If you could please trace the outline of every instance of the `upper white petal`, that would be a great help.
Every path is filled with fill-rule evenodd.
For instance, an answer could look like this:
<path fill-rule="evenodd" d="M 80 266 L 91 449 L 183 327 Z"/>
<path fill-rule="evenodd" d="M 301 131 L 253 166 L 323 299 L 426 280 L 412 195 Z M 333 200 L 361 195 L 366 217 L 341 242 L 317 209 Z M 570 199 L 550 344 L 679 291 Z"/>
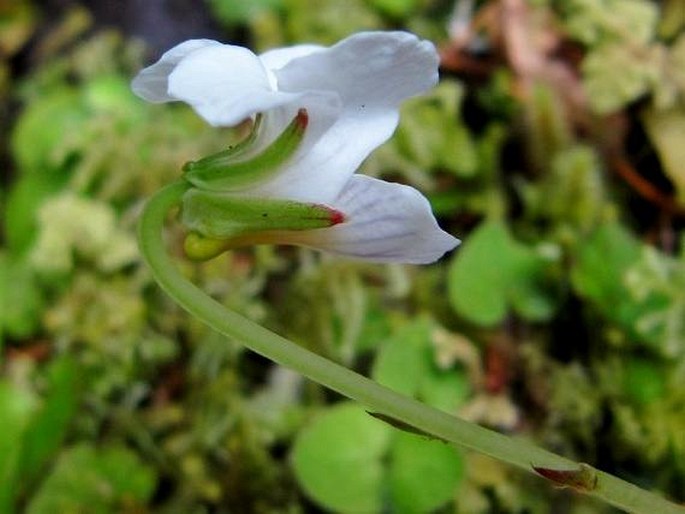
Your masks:
<path fill-rule="evenodd" d="M 345 222 L 329 228 L 289 233 L 287 242 L 307 246 L 358 259 L 379 262 L 395 262 L 417 264 L 431 263 L 459 244 L 459 240 L 440 229 L 432 213 L 430 205 L 426 198 L 414 188 L 404 185 L 391 183 L 361 175 L 355 175 L 350 180 L 332 206 L 345 215 Z"/>
<path fill-rule="evenodd" d="M 350 108 L 371 108 L 381 106 L 395 107 L 403 100 L 426 91 L 437 84 L 439 58 L 432 42 L 418 39 L 413 33 L 397 32 L 361 32 L 344 39 L 332 47 L 290 59 L 285 66 L 275 71 L 278 81 L 278 89 L 282 91 L 300 91 L 306 89 L 331 90 L 338 92 Z"/>
<path fill-rule="evenodd" d="M 191 53 L 181 60 L 169 76 L 169 96 L 187 102 L 209 123 L 216 126 L 228 126 L 235 125 L 257 112 L 262 112 L 288 104 L 302 96 L 302 92 L 277 92 L 271 86 L 266 70 L 258 57 L 246 48 L 230 45 L 208 46 Z"/>
<path fill-rule="evenodd" d="M 303 57 L 315 52 L 326 49 L 324 46 L 309 44 L 298 45 L 270 50 L 260 54 L 260 58 L 270 74 L 270 78 L 272 78 L 274 87 L 278 86 L 276 79 L 272 72 L 282 68 L 292 60 L 296 58 Z"/>
<path fill-rule="evenodd" d="M 195 39 L 186 41 L 172 48 L 163 54 L 157 62 L 141 70 L 133 80 L 131 86 L 135 94 L 148 101 L 156 103 L 167 102 L 177 99 L 168 95 L 168 76 L 182 59 L 194 51 L 207 47 L 214 46 L 221 46 L 222 44 L 214 40 L 202 39 Z"/>
<path fill-rule="evenodd" d="M 279 91 L 286 92 L 313 90 L 336 92 L 342 101 L 342 110 L 335 123 L 308 152 L 284 167 L 278 177 L 254 193 L 280 196 L 297 200 L 327 203 L 333 201 L 362 162 L 373 150 L 388 139 L 396 128 L 399 117 L 398 106 L 403 99 L 422 93 L 434 85 L 438 77 L 438 56 L 432 43 L 420 40 L 413 35 L 403 32 L 368 32 L 354 35 L 327 49 L 319 49 L 302 56 L 292 58 L 281 68 L 274 71 Z"/>
<path fill-rule="evenodd" d="M 259 56 L 267 71 L 270 83 L 274 89 L 278 89 L 278 82 L 274 72 L 287 64 L 293 59 L 305 56 L 317 51 L 325 49 L 326 48 L 318 45 L 305 45 L 307 44 L 288 47 L 273 49 L 263 53 Z"/>

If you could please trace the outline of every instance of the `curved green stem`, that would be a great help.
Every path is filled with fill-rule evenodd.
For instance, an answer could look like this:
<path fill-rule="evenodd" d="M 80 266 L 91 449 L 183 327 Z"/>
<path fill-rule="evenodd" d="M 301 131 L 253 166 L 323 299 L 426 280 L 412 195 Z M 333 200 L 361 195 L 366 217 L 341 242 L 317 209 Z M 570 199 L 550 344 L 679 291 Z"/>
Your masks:
<path fill-rule="evenodd" d="M 531 472 L 535 471 L 561 485 L 569 485 L 631 513 L 640 514 L 685 514 L 685 509 L 613 476 L 559 456 L 523 441 L 514 439 L 465 421 L 397 393 L 348 369 L 319 356 L 225 308 L 183 277 L 167 253 L 163 241 L 162 232 L 168 211 L 178 203 L 182 195 L 190 186 L 182 181 L 163 188 L 148 201 L 141 218 L 139 229 L 139 242 L 142 253 L 159 285 L 182 307 L 217 331 L 244 344 L 252 350 L 362 404 L 372 412 L 410 426 L 435 437 L 484 454 Z"/>

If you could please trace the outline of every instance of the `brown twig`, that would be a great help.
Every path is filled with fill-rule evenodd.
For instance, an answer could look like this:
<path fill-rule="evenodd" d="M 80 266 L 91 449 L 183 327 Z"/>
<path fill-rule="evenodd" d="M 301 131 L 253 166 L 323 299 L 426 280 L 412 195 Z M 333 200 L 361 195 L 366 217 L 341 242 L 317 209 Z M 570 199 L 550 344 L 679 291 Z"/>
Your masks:
<path fill-rule="evenodd" d="M 608 161 L 610 168 L 616 172 L 637 194 L 646 200 L 656 205 L 665 212 L 672 215 L 685 216 L 685 210 L 682 206 L 678 205 L 674 198 L 663 192 L 642 176 L 626 158 L 619 154 L 614 154 L 608 157 Z"/>

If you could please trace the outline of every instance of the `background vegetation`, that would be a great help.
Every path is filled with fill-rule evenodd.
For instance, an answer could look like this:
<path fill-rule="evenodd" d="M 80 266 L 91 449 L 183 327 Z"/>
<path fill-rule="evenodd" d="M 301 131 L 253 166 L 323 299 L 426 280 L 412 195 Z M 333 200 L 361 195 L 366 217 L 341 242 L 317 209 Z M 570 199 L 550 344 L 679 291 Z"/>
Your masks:
<path fill-rule="evenodd" d="M 232 252 L 203 265 L 185 264 L 184 272 L 225 305 L 320 353 L 439 408 L 539 444 L 685 502 L 685 256 L 681 239 L 685 206 L 685 4 L 679 0 L 461 0 L 284 0 L 181 2 L 51 2 L 0 0 L 0 239 L 0 514 L 142 514 L 299 513 L 303 512 L 516 514 L 612 512 L 608 509 L 492 461 L 394 429 L 333 394 L 224 340 L 179 310 L 153 283 L 135 247 L 135 223 L 145 197 L 177 176 L 183 162 L 223 148 L 235 133 L 210 129 L 184 105 L 151 106 L 130 93 L 129 78 L 168 47 L 188 37 L 214 37 L 260 50 L 298 42 L 330 43 L 359 30 L 405 28 L 434 41 L 442 54 L 442 82 L 432 94 L 406 103 L 398 133 L 364 164 L 363 172 L 414 185 L 428 194 L 443 227 L 465 240 L 459 250 L 428 268 L 350 263 L 301 249 L 261 247 Z M 180 256 L 178 227 L 169 240 Z"/>

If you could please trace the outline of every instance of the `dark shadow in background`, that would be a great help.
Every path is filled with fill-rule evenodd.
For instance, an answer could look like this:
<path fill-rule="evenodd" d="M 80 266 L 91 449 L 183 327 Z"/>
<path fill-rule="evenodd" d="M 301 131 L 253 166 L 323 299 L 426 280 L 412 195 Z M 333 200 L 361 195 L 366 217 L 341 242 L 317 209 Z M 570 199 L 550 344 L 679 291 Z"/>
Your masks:
<path fill-rule="evenodd" d="M 146 43 L 152 55 L 157 56 L 174 45 L 188 39 L 200 38 L 224 39 L 222 32 L 212 18 L 210 10 L 204 1 L 199 0 L 43 0 L 35 3 L 44 13 L 45 21 L 58 20 L 65 11 L 72 7 L 80 5 L 87 9 L 92 14 L 96 28 L 116 28 L 125 35 L 139 38 Z M 227 0 L 231 1 L 248 1 L 246 0 Z"/>

